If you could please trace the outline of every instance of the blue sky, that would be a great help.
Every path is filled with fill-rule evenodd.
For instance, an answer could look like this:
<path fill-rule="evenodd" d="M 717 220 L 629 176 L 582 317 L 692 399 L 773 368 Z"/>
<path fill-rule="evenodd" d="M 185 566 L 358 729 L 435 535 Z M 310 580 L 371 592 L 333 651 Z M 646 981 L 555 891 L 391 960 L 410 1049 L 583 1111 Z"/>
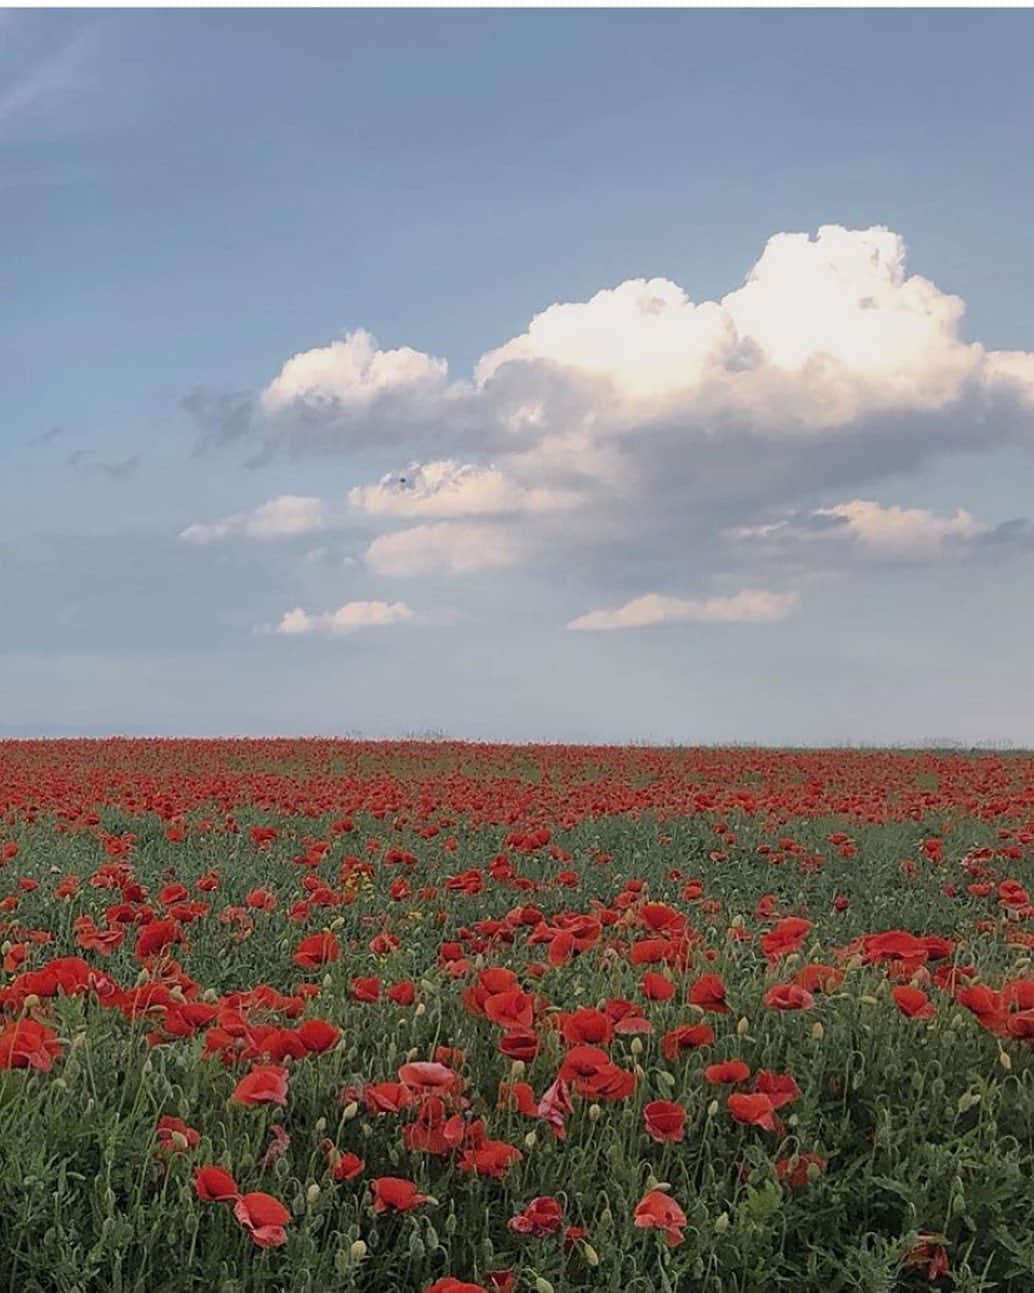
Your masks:
<path fill-rule="evenodd" d="M 0 12 L 0 480 L 0 730 L 183 733 L 444 732 L 481 738 L 808 742 L 1002 739 L 1029 743 L 1034 711 L 1025 647 L 1033 628 L 1034 339 L 1029 49 L 1034 17 L 1025 11 L 107 11 Z"/>

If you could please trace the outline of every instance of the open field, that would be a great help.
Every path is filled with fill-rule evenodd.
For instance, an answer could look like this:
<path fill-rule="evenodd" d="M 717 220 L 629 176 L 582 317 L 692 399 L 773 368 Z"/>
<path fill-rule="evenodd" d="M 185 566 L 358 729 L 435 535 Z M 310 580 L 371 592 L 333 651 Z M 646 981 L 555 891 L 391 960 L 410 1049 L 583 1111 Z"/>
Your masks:
<path fill-rule="evenodd" d="M 1034 1289 L 1034 758 L 1025 754 L 474 746 L 444 743 L 86 741 L 0 744 L 0 1293 L 246 1293 L 256 1290 L 429 1293 L 596 1290 L 600 1293 Z"/>

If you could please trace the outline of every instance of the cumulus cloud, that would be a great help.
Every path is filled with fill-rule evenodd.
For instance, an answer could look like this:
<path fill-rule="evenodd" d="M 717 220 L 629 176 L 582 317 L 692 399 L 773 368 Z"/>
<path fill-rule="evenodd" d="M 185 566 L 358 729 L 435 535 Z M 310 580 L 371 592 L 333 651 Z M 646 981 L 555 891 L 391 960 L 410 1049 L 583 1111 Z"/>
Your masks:
<path fill-rule="evenodd" d="M 798 599 L 796 592 L 779 593 L 758 589 L 747 589 L 733 595 L 699 599 L 687 599 L 649 594 L 628 602 L 612 610 L 596 610 L 576 618 L 567 625 L 569 629 L 579 631 L 610 631 L 645 627 L 668 623 L 745 623 L 770 622 L 784 619 L 796 606 Z"/>
<path fill-rule="evenodd" d="M 860 556 L 880 560 L 924 562 L 959 554 L 991 533 L 991 527 L 978 521 L 971 513 L 959 507 L 953 515 L 940 516 L 927 509 L 883 505 L 873 500 L 854 499 L 831 506 L 793 514 L 789 517 L 765 524 L 732 528 L 727 535 L 732 541 L 759 544 L 782 554 L 792 547 L 827 545 L 851 545 Z"/>
<path fill-rule="evenodd" d="M 355 487 L 348 493 L 351 507 L 372 516 L 396 518 L 473 516 L 547 512 L 566 509 L 577 505 L 579 496 L 570 490 L 526 486 L 508 478 L 495 466 L 480 467 L 470 463 L 462 464 L 454 460 L 438 460 L 425 463 L 412 463 L 404 471 L 385 474 L 377 484 Z"/>
<path fill-rule="evenodd" d="M 326 504 L 319 497 L 282 495 L 268 501 L 249 511 L 242 511 L 209 523 L 194 523 L 180 532 L 180 539 L 189 543 L 205 544 L 229 537 L 237 536 L 261 540 L 288 537 L 312 533 L 326 528 L 329 522 Z"/>
<path fill-rule="evenodd" d="M 379 536 L 369 546 L 365 555 L 368 566 L 377 573 L 390 576 L 411 576 L 434 573 L 462 574 L 512 565 L 520 558 L 519 546 L 508 532 L 496 525 L 438 522 L 418 526 Z"/>
<path fill-rule="evenodd" d="M 598 615 L 640 614 L 621 604 L 644 588 L 672 587 L 677 578 L 703 579 L 731 563 L 745 583 L 768 581 L 755 567 L 777 551 L 795 576 L 818 566 L 916 560 L 989 545 L 991 536 L 965 511 L 946 518 L 869 501 L 880 478 L 914 469 L 936 455 L 1034 444 L 1034 353 L 989 349 L 963 334 L 964 302 L 928 278 L 909 272 L 904 239 L 884 227 L 853 230 L 826 224 L 815 234 L 777 233 L 741 282 L 715 300 L 697 301 L 677 282 L 663 277 L 627 280 L 581 300 L 549 304 L 515 337 L 485 346 L 470 375 L 452 375 L 444 359 L 404 346 L 382 346 L 362 328 L 288 358 L 263 391 L 248 399 L 205 397 L 193 410 L 228 443 L 258 440 L 260 455 L 341 452 L 411 465 L 350 490 L 349 512 L 384 529 L 366 547 L 365 568 L 382 576 L 456 575 L 526 564 L 575 589 L 587 605 L 619 605 Z M 215 523 L 220 533 L 249 532 L 243 515 Z M 758 519 L 776 514 L 784 524 L 766 537 L 756 534 Z M 738 529 L 744 542 L 730 545 L 721 536 Z M 813 499 L 848 500 L 815 510 Z"/>
<path fill-rule="evenodd" d="M 815 237 L 788 232 L 772 237 L 742 285 L 716 301 L 694 302 L 679 284 L 664 278 L 629 280 L 583 301 L 554 304 L 535 316 L 524 333 L 489 351 L 476 364 L 472 381 L 450 381 L 445 361 L 409 348 L 382 350 L 365 330 L 290 358 L 260 397 L 263 410 L 274 422 L 280 413 L 304 414 L 313 433 L 321 415 L 331 419 L 344 449 L 351 430 L 363 432 L 363 414 L 385 399 L 384 412 L 432 435 L 451 419 L 459 429 L 475 422 L 494 444 L 517 432 L 533 438 L 571 429 L 572 418 L 604 435 L 647 430 L 656 419 L 678 418 L 686 430 L 722 435 L 740 426 L 777 437 L 844 428 L 867 416 L 945 411 L 972 390 L 986 399 L 1010 398 L 1034 412 L 1034 357 L 1024 352 L 994 352 L 962 339 L 964 303 L 926 278 L 907 273 L 903 238 L 882 227 L 854 231 L 828 224 Z M 313 447 L 328 447 L 325 438 L 312 434 Z"/>
<path fill-rule="evenodd" d="M 414 620 L 414 613 L 404 602 L 364 601 L 352 601 L 331 612 L 312 614 L 298 607 L 284 614 L 275 631 L 280 635 L 293 636 L 320 634 L 335 636 L 347 635 L 365 629 L 390 626 Z"/>
<path fill-rule="evenodd" d="M 441 386 L 447 377 L 447 362 L 407 347 L 380 351 L 371 335 L 363 329 L 358 329 L 326 347 L 314 348 L 295 355 L 286 362 L 277 376 L 262 393 L 263 409 L 274 413 L 299 401 L 308 404 L 365 405 L 393 391 L 419 392 Z"/>

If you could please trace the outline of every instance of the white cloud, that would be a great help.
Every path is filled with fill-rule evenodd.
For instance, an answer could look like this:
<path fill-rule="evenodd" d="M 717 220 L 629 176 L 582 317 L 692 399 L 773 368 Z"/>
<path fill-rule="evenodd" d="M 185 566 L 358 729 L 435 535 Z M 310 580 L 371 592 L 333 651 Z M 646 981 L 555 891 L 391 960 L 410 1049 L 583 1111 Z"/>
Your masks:
<path fill-rule="evenodd" d="M 438 522 L 379 536 L 370 544 L 366 554 L 367 564 L 379 574 L 391 576 L 410 576 L 434 573 L 461 574 L 511 565 L 520 558 L 519 546 L 507 531 L 493 525 Z"/>
<path fill-rule="evenodd" d="M 569 629 L 583 631 L 606 631 L 646 627 L 664 623 L 724 623 L 771 622 L 785 618 L 797 606 L 797 593 L 774 593 L 766 590 L 748 589 L 733 595 L 699 599 L 683 599 L 650 594 L 640 597 L 612 610 L 595 610 L 572 620 L 568 625 Z"/>
<path fill-rule="evenodd" d="M 447 375 L 447 363 L 407 347 L 390 350 L 378 350 L 375 339 L 362 328 L 329 345 L 296 354 L 285 363 L 277 376 L 262 393 L 262 404 L 266 414 L 275 414 L 295 404 L 361 406 L 392 392 L 418 393 L 444 385 Z"/>
<path fill-rule="evenodd" d="M 179 533 L 180 539 L 187 542 L 202 544 L 233 536 L 240 536 L 257 539 L 271 539 L 312 533 L 327 528 L 329 521 L 326 506 L 322 500 L 316 497 L 281 495 L 249 511 L 237 513 L 210 523 L 194 523 Z"/>
<path fill-rule="evenodd" d="M 444 360 L 410 348 L 381 348 L 364 330 L 288 359 L 242 420 L 236 403 L 222 416 L 224 440 L 238 444 L 244 426 L 263 440 L 265 454 L 380 450 L 411 467 L 349 491 L 349 511 L 383 529 L 366 547 L 365 566 L 383 576 L 453 575 L 522 565 L 535 566 L 593 606 L 618 605 L 640 588 L 672 587 L 675 578 L 697 581 L 732 563 L 745 584 L 768 584 L 760 568 L 777 550 L 790 552 L 780 584 L 815 570 L 989 547 L 990 537 L 967 512 L 943 518 L 919 509 L 894 509 L 858 496 L 880 478 L 913 469 L 937 454 L 1034 443 L 1034 352 L 990 350 L 963 335 L 964 302 L 929 279 L 908 271 L 904 240 L 884 227 L 854 230 L 826 224 L 816 234 L 776 233 L 741 283 L 713 301 L 694 301 L 683 287 L 667 278 L 631 279 L 579 301 L 550 304 L 518 335 L 482 352 L 469 378 L 452 377 Z M 718 614 L 691 602 L 665 609 L 667 617 Z M 596 617 L 662 613 L 636 602 Z M 249 532 L 240 515 L 215 524 L 216 533 Z M 785 516 L 763 543 L 753 520 Z M 755 540 L 732 548 L 721 537 L 736 526 Z M 806 514 L 804 499 L 849 500 Z M 191 527 L 195 539 L 214 537 L 210 527 Z"/>
<path fill-rule="evenodd" d="M 381 601 L 352 601 L 332 612 L 317 614 L 311 614 L 300 608 L 296 608 L 284 614 L 275 631 L 282 635 L 294 636 L 319 633 L 334 636 L 346 635 L 364 629 L 389 626 L 414 620 L 414 612 L 403 602 L 388 603 Z"/>
<path fill-rule="evenodd" d="M 463 493 L 473 500 L 494 489 L 506 495 L 515 464 L 549 460 L 553 440 L 586 441 L 582 476 L 606 461 L 605 442 L 627 442 L 638 477 L 673 476 L 751 437 L 750 456 L 766 445 L 812 447 L 872 433 L 879 420 L 893 419 L 893 434 L 883 427 L 880 458 L 929 453 L 939 445 L 985 445 L 1029 434 L 1034 403 L 1034 353 L 989 350 L 962 337 L 963 301 L 920 275 L 907 273 L 905 241 L 882 226 L 857 231 L 824 224 L 815 237 L 797 233 L 774 234 L 742 284 L 718 300 L 696 302 L 670 278 L 631 279 L 581 301 L 554 304 L 533 317 L 526 331 L 482 355 L 470 380 L 450 380 L 445 361 L 411 348 L 382 349 L 362 330 L 289 359 L 261 395 L 259 428 L 269 449 L 345 451 L 357 445 L 408 442 L 432 449 L 433 466 L 451 460 L 433 457 L 447 442 L 495 459 L 494 467 L 466 465 L 498 476 L 428 489 L 411 515 L 441 516 Z M 522 475 L 522 489 L 556 490 L 557 478 Z M 391 509 L 385 499 L 366 491 L 356 506 Z"/>
<path fill-rule="evenodd" d="M 969 541 L 988 530 L 969 513 L 960 507 L 953 516 L 941 517 L 926 509 L 891 506 L 885 507 L 874 501 L 857 499 L 824 509 L 818 509 L 816 515 L 844 518 L 849 534 L 863 546 L 880 554 L 909 557 L 935 557 L 942 554 L 953 540 Z"/>
<path fill-rule="evenodd" d="M 873 500 L 855 499 L 806 513 L 793 513 L 790 518 L 760 525 L 732 528 L 726 536 L 735 541 L 763 544 L 783 554 L 791 544 L 796 547 L 851 544 L 860 555 L 872 558 L 919 562 L 930 561 L 962 552 L 975 541 L 991 533 L 991 527 L 976 520 L 972 514 L 960 507 L 953 515 L 940 516 L 927 509 L 883 505 Z"/>
<path fill-rule="evenodd" d="M 621 427 L 633 429 L 660 407 L 677 405 L 689 416 L 746 418 L 752 426 L 778 433 L 843 426 L 860 417 L 891 409 L 901 412 L 946 408 L 973 381 L 989 383 L 1005 374 L 1034 392 L 1034 379 L 1021 354 L 1008 360 L 960 338 L 963 302 L 921 276 L 907 274 L 905 241 L 885 228 L 856 230 L 824 225 L 814 240 L 803 234 L 775 234 L 742 286 L 717 301 L 694 303 L 680 286 L 666 279 L 630 280 L 582 302 L 552 305 L 532 320 L 527 332 L 485 355 L 476 366 L 476 382 L 481 389 L 507 364 L 543 362 L 608 382 L 623 406 L 609 411 Z"/>
<path fill-rule="evenodd" d="M 570 490 L 528 487 L 509 479 L 496 467 L 480 467 L 451 460 L 438 460 L 422 464 L 414 463 L 402 472 L 385 474 L 377 484 L 354 487 L 349 494 L 349 505 L 372 516 L 393 517 L 446 517 L 535 513 L 563 510 L 577 505 L 579 496 Z"/>

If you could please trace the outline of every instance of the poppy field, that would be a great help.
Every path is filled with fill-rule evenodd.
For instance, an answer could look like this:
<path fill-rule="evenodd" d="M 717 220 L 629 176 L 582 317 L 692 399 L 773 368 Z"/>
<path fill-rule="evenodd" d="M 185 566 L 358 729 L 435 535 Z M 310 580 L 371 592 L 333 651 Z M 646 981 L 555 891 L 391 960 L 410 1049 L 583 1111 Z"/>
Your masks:
<path fill-rule="evenodd" d="M 0 742 L 0 1293 L 387 1293 L 623 1293 L 1034 1289 L 1034 756 L 1022 754 L 483 746 L 444 742 L 112 741 Z"/>

